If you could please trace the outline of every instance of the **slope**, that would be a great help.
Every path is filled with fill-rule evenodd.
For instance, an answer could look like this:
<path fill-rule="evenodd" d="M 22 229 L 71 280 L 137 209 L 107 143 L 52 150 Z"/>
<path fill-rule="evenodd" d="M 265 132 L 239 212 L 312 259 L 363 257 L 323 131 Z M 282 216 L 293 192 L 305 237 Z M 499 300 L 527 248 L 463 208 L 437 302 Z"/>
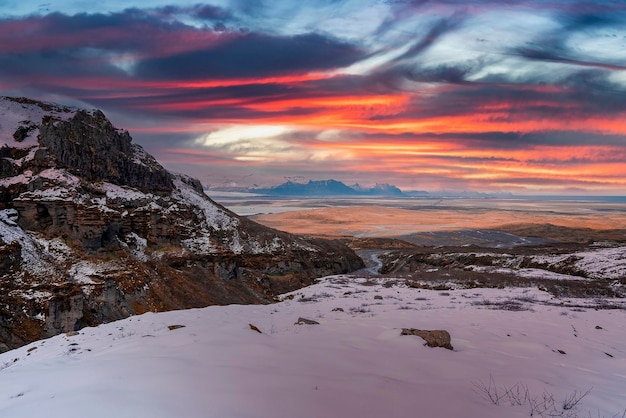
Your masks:
<path fill-rule="evenodd" d="M 626 371 L 625 310 L 598 310 L 591 299 L 563 301 L 536 289 L 461 289 L 444 292 L 412 288 L 399 279 L 366 279 L 336 275 L 283 297 L 280 303 L 264 306 L 236 305 L 144 315 L 56 337 L 0 355 L 0 415 L 16 418 L 34 416 L 44 409 L 50 417 L 265 417 L 348 417 L 355 416 L 430 417 L 620 417 L 626 406 L 623 396 Z M 445 329 L 451 333 L 454 350 L 426 347 L 421 337 L 401 335 L 402 328 Z M 495 304 L 508 301 L 519 303 L 519 310 L 494 309 Z M 299 325 L 300 316 L 319 323 Z M 488 398 L 500 394 L 498 405 Z M 511 397 L 503 396 L 507 389 L 514 389 Z"/>

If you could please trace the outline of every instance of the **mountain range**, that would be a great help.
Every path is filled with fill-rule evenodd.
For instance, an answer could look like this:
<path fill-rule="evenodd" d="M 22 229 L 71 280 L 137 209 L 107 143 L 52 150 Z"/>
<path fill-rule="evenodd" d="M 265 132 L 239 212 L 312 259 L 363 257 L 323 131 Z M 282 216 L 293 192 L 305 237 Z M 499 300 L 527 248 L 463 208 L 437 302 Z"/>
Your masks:
<path fill-rule="evenodd" d="M 330 196 L 390 196 L 401 197 L 406 196 L 400 189 L 393 185 L 387 184 L 377 184 L 373 187 L 363 187 L 358 184 L 349 186 L 340 181 L 330 179 L 328 180 L 313 180 L 303 183 L 288 181 L 277 186 L 265 188 L 253 188 L 246 190 L 251 193 L 273 196 L 294 196 L 305 197 L 309 196 L 313 197 Z"/>
<path fill-rule="evenodd" d="M 506 192 L 447 191 L 435 191 L 431 192 L 420 190 L 413 190 L 403 191 L 395 185 L 384 183 L 378 183 L 371 187 L 366 187 L 356 184 L 349 186 L 340 181 L 332 179 L 325 180 L 310 180 L 306 182 L 296 182 L 289 180 L 279 185 L 268 187 L 261 187 L 255 186 L 249 187 L 232 185 L 226 186 L 211 186 L 210 191 L 239 192 L 250 193 L 268 196 L 281 197 L 291 196 L 296 197 L 368 197 L 428 198 L 512 198 L 513 194 Z"/>

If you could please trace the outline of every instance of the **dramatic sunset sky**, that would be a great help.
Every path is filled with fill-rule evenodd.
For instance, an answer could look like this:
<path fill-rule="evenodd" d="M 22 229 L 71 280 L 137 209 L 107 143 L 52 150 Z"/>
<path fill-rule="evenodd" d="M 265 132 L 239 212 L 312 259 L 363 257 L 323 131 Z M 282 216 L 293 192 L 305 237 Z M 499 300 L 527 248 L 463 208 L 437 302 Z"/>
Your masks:
<path fill-rule="evenodd" d="M 289 179 L 338 179 L 348 184 L 387 182 L 405 189 L 495 191 L 532 194 L 626 194 L 626 1 L 539 0 L 535 1 L 455 0 L 439 1 L 417 0 L 218 0 L 208 3 L 183 0 L 65 1 L 0 0 L 0 95 L 22 96 L 102 109 L 116 125 L 128 129 L 133 137 L 168 168 L 196 176 L 205 184 L 273 185 Z"/>

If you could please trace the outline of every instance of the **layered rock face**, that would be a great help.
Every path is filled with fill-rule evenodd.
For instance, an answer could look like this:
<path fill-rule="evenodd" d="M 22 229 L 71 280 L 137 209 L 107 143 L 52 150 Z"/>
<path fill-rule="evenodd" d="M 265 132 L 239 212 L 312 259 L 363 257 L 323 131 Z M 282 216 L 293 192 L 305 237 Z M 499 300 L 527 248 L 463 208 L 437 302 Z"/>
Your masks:
<path fill-rule="evenodd" d="M 351 271 L 362 267 L 362 260 L 349 249 L 338 242 L 304 238 L 267 228 L 232 213 L 208 198 L 197 180 L 169 172 L 130 139 L 128 132 L 116 129 L 100 111 L 85 111 L 19 98 L 0 98 L 0 278 L 0 352 L 37 339 L 145 312 L 206 306 L 212 304 L 269 302 L 277 294 L 310 284 L 317 277 Z"/>

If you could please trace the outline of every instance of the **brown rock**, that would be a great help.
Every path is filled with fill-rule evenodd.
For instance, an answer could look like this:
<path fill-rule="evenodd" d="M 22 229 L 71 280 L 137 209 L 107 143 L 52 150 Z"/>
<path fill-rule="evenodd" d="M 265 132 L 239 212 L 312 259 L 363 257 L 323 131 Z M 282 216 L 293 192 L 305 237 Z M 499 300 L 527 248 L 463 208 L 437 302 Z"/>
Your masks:
<path fill-rule="evenodd" d="M 440 347 L 448 349 L 453 351 L 453 347 L 451 344 L 451 337 L 448 331 L 444 330 L 428 330 L 412 329 L 403 328 L 401 334 L 402 335 L 414 335 L 420 337 L 426 341 L 425 345 L 429 347 Z"/>
<path fill-rule="evenodd" d="M 177 325 L 169 325 L 168 328 L 170 331 L 173 330 L 185 327 L 185 325 L 175 324 Z"/>

